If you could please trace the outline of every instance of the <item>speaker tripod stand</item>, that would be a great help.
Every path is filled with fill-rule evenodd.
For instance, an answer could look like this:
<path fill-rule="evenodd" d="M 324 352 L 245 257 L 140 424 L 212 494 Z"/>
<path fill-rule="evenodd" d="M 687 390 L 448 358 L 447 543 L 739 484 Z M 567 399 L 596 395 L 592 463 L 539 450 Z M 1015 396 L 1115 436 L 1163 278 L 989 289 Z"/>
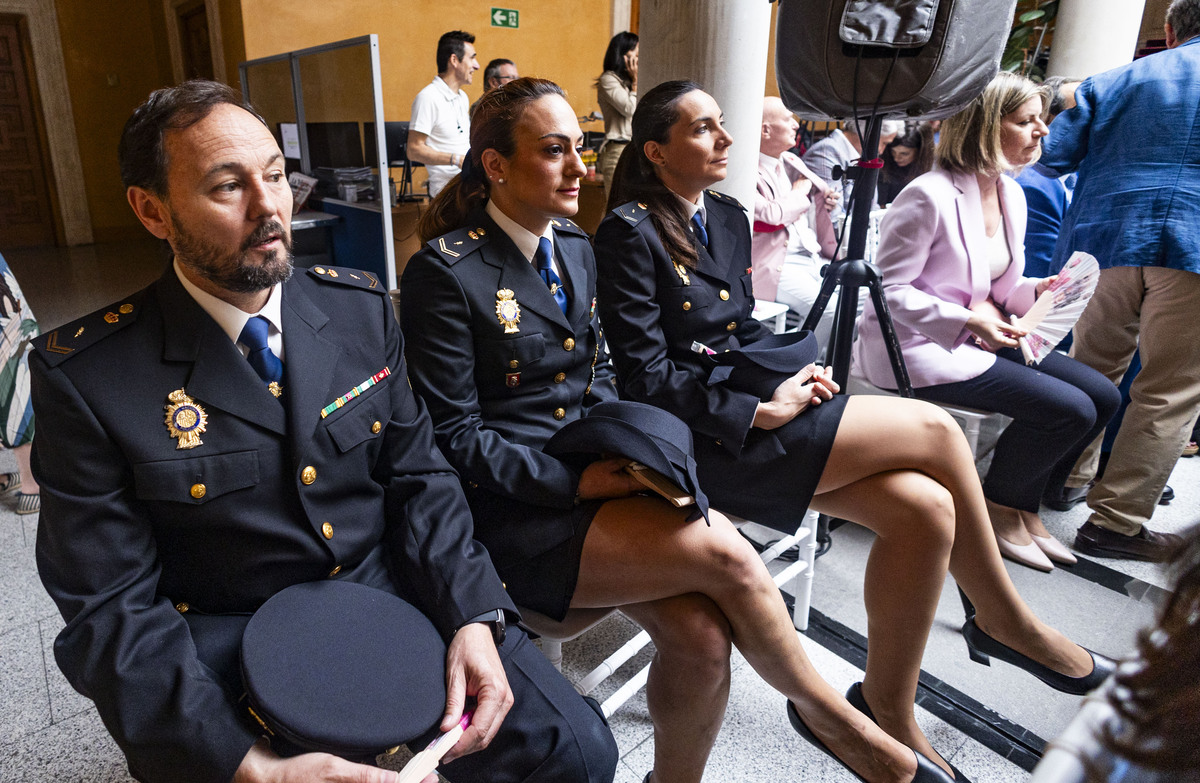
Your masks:
<path fill-rule="evenodd" d="M 801 328 L 814 332 L 834 292 L 838 291 L 837 309 L 827 354 L 827 362 L 833 369 L 833 379 L 846 394 L 860 288 L 866 286 L 876 311 L 899 394 L 905 397 L 914 396 L 893 323 L 882 289 L 882 276 L 876 266 L 864 260 L 866 241 L 872 203 L 882 162 L 877 158 L 866 160 L 861 158 L 847 174 L 855 183 L 850 202 L 850 235 L 845 259 L 831 261 L 825 269 L 820 291 Z M 822 514 L 818 516 L 817 539 L 817 556 L 825 553 L 831 544 L 830 531 L 838 526 L 828 515 Z M 873 115 L 868 121 L 863 150 L 877 151 L 882 123 L 881 119 Z"/>

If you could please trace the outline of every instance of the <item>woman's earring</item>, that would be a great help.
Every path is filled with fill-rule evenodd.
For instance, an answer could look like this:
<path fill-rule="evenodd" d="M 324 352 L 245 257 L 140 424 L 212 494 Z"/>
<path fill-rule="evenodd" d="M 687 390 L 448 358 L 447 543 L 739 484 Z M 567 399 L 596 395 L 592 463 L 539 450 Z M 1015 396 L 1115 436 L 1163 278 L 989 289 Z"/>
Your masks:
<path fill-rule="evenodd" d="M 497 183 L 500 184 L 504 184 L 506 183 L 506 179 L 502 177 L 497 179 Z"/>

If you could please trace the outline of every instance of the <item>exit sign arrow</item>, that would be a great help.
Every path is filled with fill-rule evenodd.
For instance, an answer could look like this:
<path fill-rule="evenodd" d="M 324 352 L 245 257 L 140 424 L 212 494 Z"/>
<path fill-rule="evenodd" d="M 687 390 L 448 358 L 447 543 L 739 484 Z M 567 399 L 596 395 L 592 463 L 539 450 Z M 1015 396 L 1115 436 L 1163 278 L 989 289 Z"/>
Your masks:
<path fill-rule="evenodd" d="M 491 7 L 491 24 L 495 27 L 499 27 L 516 29 L 519 25 L 519 10 Z"/>

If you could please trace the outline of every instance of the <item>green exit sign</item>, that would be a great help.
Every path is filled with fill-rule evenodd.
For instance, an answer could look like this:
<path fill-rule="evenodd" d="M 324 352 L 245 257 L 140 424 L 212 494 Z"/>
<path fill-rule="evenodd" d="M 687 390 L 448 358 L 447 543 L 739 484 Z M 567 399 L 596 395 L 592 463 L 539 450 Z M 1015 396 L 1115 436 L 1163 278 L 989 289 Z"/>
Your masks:
<path fill-rule="evenodd" d="M 515 29 L 519 27 L 519 11 L 514 9 L 508 9 L 491 7 L 491 25 L 495 27 L 509 28 Z"/>

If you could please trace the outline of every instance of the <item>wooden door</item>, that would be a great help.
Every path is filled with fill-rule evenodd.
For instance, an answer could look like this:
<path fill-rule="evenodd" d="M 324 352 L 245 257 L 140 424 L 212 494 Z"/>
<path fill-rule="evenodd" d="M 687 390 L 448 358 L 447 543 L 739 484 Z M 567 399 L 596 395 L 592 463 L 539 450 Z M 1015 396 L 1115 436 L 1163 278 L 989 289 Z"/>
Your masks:
<path fill-rule="evenodd" d="M 214 79 L 214 72 L 206 5 L 204 0 L 196 0 L 194 2 L 178 7 L 176 11 L 178 18 L 185 78 L 190 79 L 195 78 Z"/>
<path fill-rule="evenodd" d="M 56 243 L 55 229 L 46 153 L 28 41 L 21 16 L 0 14 L 0 248 Z"/>

